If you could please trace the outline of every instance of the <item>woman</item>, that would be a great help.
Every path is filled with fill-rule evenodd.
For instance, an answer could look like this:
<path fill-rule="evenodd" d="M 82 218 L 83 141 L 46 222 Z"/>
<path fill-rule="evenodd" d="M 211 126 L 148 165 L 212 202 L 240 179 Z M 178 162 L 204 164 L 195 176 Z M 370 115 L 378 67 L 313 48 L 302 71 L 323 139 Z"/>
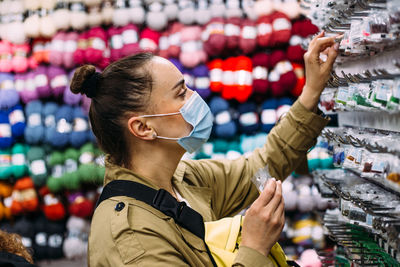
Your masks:
<path fill-rule="evenodd" d="M 332 37 L 324 37 L 324 33 L 320 33 L 311 42 L 305 57 L 307 82 L 301 95 L 288 113 L 269 134 L 265 147 L 255 150 L 249 158 L 242 157 L 234 161 L 222 160 L 180 160 L 184 153 L 198 149 L 208 138 L 212 127 L 212 117 L 206 104 L 198 95 L 186 87 L 183 76 L 174 65 L 165 59 L 148 54 L 138 54 L 113 63 L 101 73 L 96 73 L 94 66 L 84 66 L 76 71 L 71 84 L 72 92 L 85 94 L 92 98 L 89 116 L 93 130 L 100 146 L 107 155 L 104 185 L 114 180 L 129 180 L 157 189 L 164 189 L 179 201 L 183 201 L 203 216 L 204 221 L 212 221 L 233 215 L 252 204 L 245 214 L 242 230 L 242 240 L 233 266 L 273 266 L 271 261 L 266 257 L 279 237 L 284 224 L 284 205 L 282 197 L 281 181 L 295 169 L 301 169 L 306 157 L 306 152 L 313 144 L 328 120 L 315 113 L 320 94 L 330 76 L 330 72 L 339 48 Z M 90 266 L 211 266 L 211 260 L 202 239 L 178 224 L 159 210 L 141 201 L 125 196 L 118 196 L 102 201 L 95 211 L 91 226 L 88 257 Z M 271 180 L 260 195 L 250 179 L 255 172 L 267 165 L 271 175 L 279 180 Z M 328 55 L 325 63 L 319 59 L 320 51 Z"/>

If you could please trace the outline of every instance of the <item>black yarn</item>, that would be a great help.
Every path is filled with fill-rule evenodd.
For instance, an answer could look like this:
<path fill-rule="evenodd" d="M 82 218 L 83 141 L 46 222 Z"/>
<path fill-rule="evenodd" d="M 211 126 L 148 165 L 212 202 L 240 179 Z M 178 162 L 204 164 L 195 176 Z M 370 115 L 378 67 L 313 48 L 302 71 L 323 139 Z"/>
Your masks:
<path fill-rule="evenodd" d="M 98 72 L 96 72 L 94 73 L 84 81 L 82 86 L 84 90 L 83 90 L 88 97 L 91 98 L 95 97 L 97 92 L 97 88 L 98 82 L 101 76 L 102 75 Z"/>

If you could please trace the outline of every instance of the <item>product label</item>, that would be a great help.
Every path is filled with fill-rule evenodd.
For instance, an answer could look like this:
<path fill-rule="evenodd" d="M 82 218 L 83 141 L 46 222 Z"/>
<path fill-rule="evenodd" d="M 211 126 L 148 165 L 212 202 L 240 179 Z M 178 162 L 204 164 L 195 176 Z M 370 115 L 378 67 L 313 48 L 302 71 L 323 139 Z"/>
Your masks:
<path fill-rule="evenodd" d="M 138 42 L 138 34 L 135 30 L 131 29 L 130 30 L 126 30 L 122 32 L 122 37 L 124 45 L 125 44 L 133 44 Z"/>
<path fill-rule="evenodd" d="M 269 74 L 268 79 L 269 81 L 274 82 L 278 82 L 280 78 L 280 75 L 278 71 L 274 68 Z"/>
<path fill-rule="evenodd" d="M 106 48 L 106 44 L 105 44 L 104 40 L 103 40 L 99 38 L 93 38 L 89 39 L 89 46 L 95 49 L 100 50 L 104 50 Z"/>
<path fill-rule="evenodd" d="M 122 35 L 118 34 L 111 36 L 111 45 L 112 49 L 121 49 L 123 46 L 123 40 Z"/>
<path fill-rule="evenodd" d="M 267 80 L 268 76 L 268 69 L 262 66 L 257 66 L 253 68 L 253 79 Z"/>
<path fill-rule="evenodd" d="M 387 164 L 386 162 L 382 161 L 376 161 L 372 163 L 371 171 L 373 172 L 382 173 L 385 171 Z"/>
<path fill-rule="evenodd" d="M 25 80 L 21 79 L 16 79 L 15 82 L 15 88 L 17 92 L 22 92 L 25 86 Z"/>
<path fill-rule="evenodd" d="M 64 171 L 64 166 L 60 165 L 55 165 L 52 169 L 52 177 L 56 178 L 60 178 L 63 175 Z"/>
<path fill-rule="evenodd" d="M 38 175 L 46 174 L 46 168 L 45 161 L 41 159 L 37 159 L 39 160 L 35 160 L 30 163 L 30 169 L 33 175 Z"/>
<path fill-rule="evenodd" d="M 0 167 L 9 167 L 11 163 L 11 155 L 5 154 L 0 154 Z"/>
<path fill-rule="evenodd" d="M 237 25 L 229 23 L 228 23 L 226 24 L 225 25 L 225 36 L 229 36 L 227 37 L 234 36 L 239 36 L 240 34 L 240 27 Z"/>
<path fill-rule="evenodd" d="M 299 36 L 297 35 L 293 35 L 290 39 L 289 44 L 292 46 L 300 45 L 301 44 L 303 39 Z"/>
<path fill-rule="evenodd" d="M 277 112 L 277 118 L 279 119 L 287 113 L 289 112 L 291 106 L 289 105 L 281 105 L 283 106 L 279 106 L 276 112 Z"/>
<path fill-rule="evenodd" d="M 241 37 L 244 39 L 255 39 L 257 36 L 257 28 L 253 26 L 244 26 L 242 29 L 241 33 Z"/>
<path fill-rule="evenodd" d="M 23 245 L 28 248 L 31 248 L 32 246 L 32 239 L 27 237 L 22 236 L 21 240 Z"/>
<path fill-rule="evenodd" d="M 76 40 L 67 40 L 64 45 L 64 51 L 68 53 L 72 53 L 72 52 L 76 51 L 78 45 Z"/>
<path fill-rule="evenodd" d="M 211 69 L 209 75 L 210 73 L 210 80 L 214 82 L 220 82 L 222 81 L 223 73 L 222 69 L 214 68 L 215 69 Z"/>
<path fill-rule="evenodd" d="M 141 39 L 139 43 L 140 48 L 144 50 L 152 50 L 152 51 L 157 49 L 157 44 L 153 41 L 149 39 L 145 38 L 143 39 Z"/>
<path fill-rule="evenodd" d="M 34 78 L 30 79 L 28 79 L 25 84 L 26 87 L 24 88 L 28 91 L 32 91 L 31 92 L 36 90 L 36 87 Z"/>
<path fill-rule="evenodd" d="M 37 245 L 42 246 L 46 246 L 47 242 L 47 236 L 45 232 L 40 232 L 35 235 L 35 241 Z"/>
<path fill-rule="evenodd" d="M 273 21 L 272 26 L 275 31 L 285 30 L 289 30 L 291 29 L 291 25 L 290 21 L 285 18 L 278 18 Z"/>
<path fill-rule="evenodd" d="M 52 88 L 60 87 L 64 87 L 68 85 L 68 80 L 67 75 L 63 74 L 57 76 L 52 79 L 50 84 Z"/>
<path fill-rule="evenodd" d="M 160 36 L 159 42 L 159 46 L 160 50 L 164 50 L 168 49 L 169 45 L 168 38 L 167 36 L 162 36 L 161 38 Z"/>
<path fill-rule="evenodd" d="M 254 112 L 249 112 L 241 114 L 239 118 L 239 122 L 244 126 L 250 126 L 258 123 L 258 117 L 256 113 Z"/>
<path fill-rule="evenodd" d="M 58 234 L 52 234 L 54 235 L 50 235 L 48 239 L 48 246 L 53 248 L 57 248 L 62 246 L 62 236 Z"/>
<path fill-rule="evenodd" d="M 77 170 L 78 169 L 78 165 L 76 161 L 72 159 L 66 159 L 65 164 L 65 171 L 68 172 L 72 172 Z"/>
<path fill-rule="evenodd" d="M 263 124 L 275 124 L 277 119 L 276 111 L 273 109 L 266 109 L 262 111 L 261 116 L 261 120 Z"/>
<path fill-rule="evenodd" d="M 77 132 L 80 132 L 87 131 L 89 128 L 88 122 L 85 119 L 81 118 L 75 118 L 74 123 L 74 125 L 73 130 Z"/>
<path fill-rule="evenodd" d="M 79 158 L 79 162 L 82 164 L 87 164 L 93 162 L 94 158 L 94 154 L 91 152 L 85 152 L 81 154 Z"/>
<path fill-rule="evenodd" d="M 1 123 L 0 126 L 0 138 L 11 137 L 11 128 L 10 124 L 6 123 L 7 124 Z"/>
<path fill-rule="evenodd" d="M 5 80 L 1 82 L 0 85 L 0 89 L 8 90 L 13 89 L 14 89 L 14 82 L 11 80 Z"/>
<path fill-rule="evenodd" d="M 193 40 L 193 41 L 184 42 L 181 47 L 182 52 L 188 52 L 186 53 L 196 52 L 198 50 L 198 46 L 197 41 Z"/>
<path fill-rule="evenodd" d="M 46 127 L 50 128 L 51 127 L 55 127 L 56 123 L 55 118 L 55 116 L 51 114 L 49 116 L 48 114 L 45 118 L 44 122 Z"/>
<path fill-rule="evenodd" d="M 60 133 L 70 133 L 72 130 L 72 125 L 64 119 L 62 119 L 58 121 L 57 126 L 57 131 Z"/>
<path fill-rule="evenodd" d="M 252 72 L 247 71 L 243 70 L 240 70 L 235 72 L 235 80 L 236 80 L 238 85 L 247 85 L 251 86 L 252 84 Z"/>
<path fill-rule="evenodd" d="M 207 26 L 207 30 L 209 34 L 209 35 L 214 34 L 224 34 L 224 24 L 221 22 L 214 22 L 212 23 L 211 23 Z"/>
<path fill-rule="evenodd" d="M 195 79 L 195 87 L 198 89 L 208 89 L 210 85 L 210 79 L 207 77 L 200 77 Z"/>
<path fill-rule="evenodd" d="M 53 51 L 63 52 L 64 50 L 64 41 L 62 40 L 57 39 L 53 39 L 52 43 L 51 48 Z"/>
<path fill-rule="evenodd" d="M 39 87 L 46 86 L 48 83 L 48 79 L 46 75 L 44 74 L 39 74 L 35 76 L 35 83 L 37 87 Z"/>
<path fill-rule="evenodd" d="M 223 84 L 228 85 L 233 85 L 235 80 L 235 76 L 233 71 L 224 71 L 223 74 Z"/>
<path fill-rule="evenodd" d="M 348 98 L 348 94 L 349 92 L 348 87 L 339 87 L 337 92 L 336 99 L 339 102 L 341 102 L 345 104 Z"/>
<path fill-rule="evenodd" d="M 32 127 L 41 125 L 41 115 L 38 113 L 34 113 L 30 115 L 29 114 L 28 120 L 28 124 Z"/>
<path fill-rule="evenodd" d="M 225 124 L 231 121 L 231 116 L 229 112 L 228 111 L 224 111 L 220 113 L 215 116 L 215 123 L 221 125 Z"/>
<path fill-rule="evenodd" d="M 179 46 L 180 44 L 180 32 L 177 32 L 168 36 L 168 41 L 171 46 L 173 45 L 175 46 Z"/>
<path fill-rule="evenodd" d="M 17 109 L 13 111 L 9 114 L 9 120 L 11 125 L 15 125 L 17 123 L 21 122 L 25 122 L 25 119 L 23 111 L 19 109 Z"/>
<path fill-rule="evenodd" d="M 385 82 L 381 82 L 377 87 L 376 95 L 376 99 L 384 101 L 386 101 L 388 100 L 388 96 L 391 90 L 390 89 L 389 85 Z"/>
<path fill-rule="evenodd" d="M 52 194 L 46 194 L 44 197 L 44 201 L 45 205 L 54 205 L 58 203 L 57 197 L 56 199 Z"/>
<path fill-rule="evenodd" d="M 257 25 L 257 34 L 260 35 L 264 35 L 271 34 L 272 32 L 272 28 L 271 24 L 263 23 L 261 23 Z"/>
<path fill-rule="evenodd" d="M 24 154 L 13 154 L 12 157 L 12 165 L 25 165 L 26 163 L 26 159 Z"/>
<path fill-rule="evenodd" d="M 275 68 L 280 74 L 283 74 L 293 70 L 293 68 L 290 62 L 288 61 L 282 61 L 276 64 Z"/>

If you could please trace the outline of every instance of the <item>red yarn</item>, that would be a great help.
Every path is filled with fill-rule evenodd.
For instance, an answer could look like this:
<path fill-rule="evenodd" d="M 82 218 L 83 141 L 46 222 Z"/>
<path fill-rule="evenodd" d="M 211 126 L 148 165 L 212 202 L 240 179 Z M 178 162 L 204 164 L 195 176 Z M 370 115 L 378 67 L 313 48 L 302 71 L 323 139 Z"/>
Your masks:
<path fill-rule="evenodd" d="M 123 43 L 123 47 L 121 52 L 123 57 L 135 54 L 139 52 L 140 51 L 139 44 L 138 27 L 132 24 L 129 24 L 123 27 L 122 28 L 122 33 L 121 31 Z"/>
<path fill-rule="evenodd" d="M 88 46 L 88 36 L 87 32 L 82 32 L 79 37 L 78 40 L 77 44 L 77 48 L 73 54 L 73 56 L 75 64 L 80 65 L 84 64 L 86 59 L 85 56 L 85 51 Z"/>
<path fill-rule="evenodd" d="M 223 62 L 223 80 L 222 97 L 227 100 L 232 99 L 235 97 L 236 87 L 237 89 L 237 84 L 235 84 L 235 68 L 237 60 L 235 57 L 230 57 Z"/>
<path fill-rule="evenodd" d="M 296 97 L 300 96 L 301 93 L 305 84 L 305 80 L 304 67 L 303 65 L 295 63 L 292 63 L 293 68 L 297 78 L 297 81 L 295 87 L 292 89 L 291 94 Z"/>
<path fill-rule="evenodd" d="M 224 33 L 226 37 L 226 47 L 229 49 L 235 49 L 239 46 L 240 30 L 241 19 L 237 17 L 231 17 L 233 18 L 228 18 L 225 23 L 224 29 Z"/>
<path fill-rule="evenodd" d="M 257 21 L 257 42 L 259 46 L 264 47 L 270 46 L 270 45 L 272 34 L 271 15 L 266 15 L 259 17 Z"/>
<path fill-rule="evenodd" d="M 140 37 L 139 46 L 141 50 L 155 53 L 157 52 L 159 43 L 160 35 L 162 35 L 158 32 L 149 28 L 146 28 L 141 32 Z"/>
<path fill-rule="evenodd" d="M 270 67 L 270 58 L 269 54 L 265 53 L 258 53 L 253 56 L 252 60 L 253 64 L 253 85 L 254 91 L 258 93 L 265 94 L 268 90 L 269 86 L 268 75 L 268 70 Z"/>
<path fill-rule="evenodd" d="M 182 30 L 184 26 L 182 23 L 178 22 L 175 22 L 171 25 L 169 37 L 168 41 L 169 41 L 168 53 L 169 57 L 178 58 L 180 53 L 181 47 L 181 30 Z"/>
<path fill-rule="evenodd" d="M 213 60 L 207 64 L 210 71 L 210 90 L 214 92 L 221 92 L 223 87 L 223 81 L 222 83 L 223 75 L 223 60 L 221 59 L 215 59 Z"/>
<path fill-rule="evenodd" d="M 256 48 L 257 44 L 257 32 L 256 23 L 250 19 L 246 19 L 242 21 L 241 28 L 241 32 L 239 42 L 239 46 L 245 55 L 246 54 L 252 53 Z"/>
<path fill-rule="evenodd" d="M 252 73 L 253 68 L 251 59 L 249 57 L 243 56 L 239 56 L 236 60 L 236 68 L 235 75 L 237 87 L 236 88 L 235 98 L 240 102 L 242 103 L 246 101 L 250 96 L 252 92 L 252 86 L 253 82 Z"/>
<path fill-rule="evenodd" d="M 202 37 L 204 44 L 204 49 L 208 55 L 212 56 L 216 56 L 221 54 L 223 51 L 226 45 L 227 39 L 226 41 L 226 36 L 224 34 L 224 30 L 225 20 L 222 18 L 214 18 L 210 20 L 210 21 L 205 27 L 203 32 Z"/>
<path fill-rule="evenodd" d="M 103 53 L 106 48 L 107 36 L 107 35 L 104 29 L 100 27 L 93 27 L 88 31 L 87 38 L 87 45 L 88 45 L 85 51 L 85 54 L 86 62 L 93 64 L 97 64 L 101 62 L 103 57 Z"/>
<path fill-rule="evenodd" d="M 288 16 L 281 12 L 276 12 L 271 15 L 272 34 L 270 44 L 272 46 L 277 46 L 281 45 L 286 44 L 289 42 L 291 34 L 291 26 L 292 28 L 291 22 Z"/>

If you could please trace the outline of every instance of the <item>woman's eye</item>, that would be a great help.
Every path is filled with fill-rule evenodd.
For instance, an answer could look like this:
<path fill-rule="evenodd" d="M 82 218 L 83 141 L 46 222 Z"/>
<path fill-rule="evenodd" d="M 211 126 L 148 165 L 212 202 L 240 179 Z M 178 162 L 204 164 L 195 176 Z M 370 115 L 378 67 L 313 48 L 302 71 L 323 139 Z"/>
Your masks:
<path fill-rule="evenodd" d="M 185 87 L 182 92 L 181 92 L 179 96 L 181 97 L 185 97 L 186 95 L 187 90 Z"/>

